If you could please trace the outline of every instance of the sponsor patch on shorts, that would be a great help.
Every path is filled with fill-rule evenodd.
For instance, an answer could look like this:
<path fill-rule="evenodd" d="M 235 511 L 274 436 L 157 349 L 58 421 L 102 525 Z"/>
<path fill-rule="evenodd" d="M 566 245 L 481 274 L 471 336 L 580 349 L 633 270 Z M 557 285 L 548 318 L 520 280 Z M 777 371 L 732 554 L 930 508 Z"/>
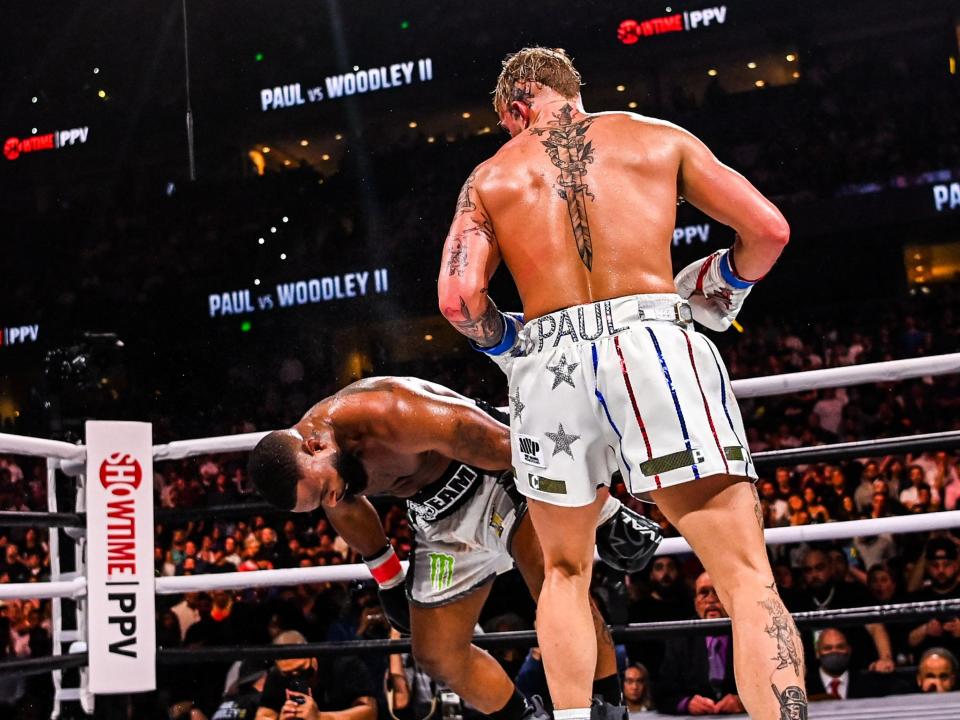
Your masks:
<path fill-rule="evenodd" d="M 528 478 L 530 486 L 535 490 L 542 492 L 554 494 L 567 494 L 566 482 L 561 480 L 557 480 L 529 473 Z"/>
<path fill-rule="evenodd" d="M 489 527 L 492 528 L 498 537 L 502 537 L 504 529 L 504 519 L 496 510 L 492 510 Z"/>
<path fill-rule="evenodd" d="M 518 449 L 524 462 L 528 464 L 543 468 L 546 467 L 543 457 L 543 453 L 541 443 L 539 439 L 528 435 L 518 435 L 517 438 Z"/>
<path fill-rule="evenodd" d="M 432 552 L 428 554 L 430 565 L 430 580 L 433 590 L 438 592 L 446 590 L 453 584 L 455 563 L 455 559 L 453 555 L 442 553 Z"/>

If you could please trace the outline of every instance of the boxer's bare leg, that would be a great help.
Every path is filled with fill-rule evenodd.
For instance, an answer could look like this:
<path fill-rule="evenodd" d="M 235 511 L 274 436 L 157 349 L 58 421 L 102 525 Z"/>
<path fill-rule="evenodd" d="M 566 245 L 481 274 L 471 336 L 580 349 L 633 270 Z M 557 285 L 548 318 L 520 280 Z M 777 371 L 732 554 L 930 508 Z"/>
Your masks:
<path fill-rule="evenodd" d="M 556 710 L 589 708 L 592 695 L 592 682 L 597 665 L 597 641 L 589 599 L 589 587 L 592 574 L 596 527 L 603 500 L 602 495 L 591 505 L 580 507 L 563 507 L 529 499 L 529 512 L 543 551 L 544 565 L 544 578 L 537 609 L 537 630 L 549 688 Z"/>
<path fill-rule="evenodd" d="M 777 593 L 763 538 L 759 502 L 753 484 L 741 477 L 716 475 L 652 492 L 652 497 L 667 518 L 686 538 L 712 579 L 721 601 L 732 620 L 736 679 L 740 699 L 750 716 L 756 718 L 807 718 L 803 647 L 795 625 Z"/>
<path fill-rule="evenodd" d="M 535 601 L 538 601 L 544 579 L 544 564 L 542 550 L 531 520 L 527 514 L 521 521 L 514 535 L 511 546 L 511 554 Z M 593 679 L 609 678 L 617 672 L 615 646 L 605 622 L 597 607 L 591 600 L 590 604 L 597 644 L 597 663 Z"/>
<path fill-rule="evenodd" d="M 515 690 L 514 683 L 495 659 L 485 651 L 471 644 L 475 626 L 492 585 L 492 581 L 463 598 L 449 604 L 432 608 L 410 606 L 413 654 L 422 669 L 436 681 L 444 683 L 466 701 L 485 714 L 490 714 L 503 708 L 511 698 Z"/>

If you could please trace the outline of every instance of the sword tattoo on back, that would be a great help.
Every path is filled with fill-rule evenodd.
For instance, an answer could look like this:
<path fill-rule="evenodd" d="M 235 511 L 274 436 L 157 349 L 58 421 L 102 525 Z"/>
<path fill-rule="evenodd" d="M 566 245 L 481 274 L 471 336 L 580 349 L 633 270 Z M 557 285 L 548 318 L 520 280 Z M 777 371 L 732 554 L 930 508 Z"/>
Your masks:
<path fill-rule="evenodd" d="M 572 120 L 573 107 L 566 103 L 554 116 L 557 127 L 546 127 L 532 128 L 531 132 L 538 136 L 548 135 L 542 142 L 551 161 L 560 171 L 557 181 L 559 197 L 566 201 L 569 215 L 579 255 L 587 270 L 592 270 L 592 243 L 587 214 L 587 198 L 595 201 L 595 197 L 589 190 L 585 180 L 589 164 L 593 162 L 593 144 L 584 137 L 594 119 L 589 117 L 576 122 Z"/>

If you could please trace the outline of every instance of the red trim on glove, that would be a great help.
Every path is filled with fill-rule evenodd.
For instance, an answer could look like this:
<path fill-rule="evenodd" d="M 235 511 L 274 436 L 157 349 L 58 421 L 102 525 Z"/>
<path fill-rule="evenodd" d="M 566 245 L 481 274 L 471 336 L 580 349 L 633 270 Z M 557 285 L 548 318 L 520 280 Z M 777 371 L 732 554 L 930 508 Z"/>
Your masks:
<path fill-rule="evenodd" d="M 717 256 L 715 254 L 711 254 L 702 265 L 699 272 L 696 283 L 696 291 L 703 295 L 703 282 L 706 275 L 709 270 L 710 266 Z"/>

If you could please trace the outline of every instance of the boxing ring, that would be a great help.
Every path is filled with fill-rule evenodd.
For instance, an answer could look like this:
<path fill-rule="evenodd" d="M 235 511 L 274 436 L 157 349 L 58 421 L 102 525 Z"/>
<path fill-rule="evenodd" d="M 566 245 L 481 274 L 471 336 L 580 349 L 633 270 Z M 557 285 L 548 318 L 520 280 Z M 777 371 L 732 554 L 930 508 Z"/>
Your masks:
<path fill-rule="evenodd" d="M 88 646 L 98 639 L 102 608 L 93 603 L 88 538 L 104 530 L 100 525 L 106 516 L 88 501 L 106 488 L 114 493 L 113 509 L 129 502 L 142 477 L 138 465 L 136 485 L 117 484 L 98 464 L 100 483 L 94 482 L 90 461 L 115 432 L 125 432 L 132 425 L 149 439 L 149 425 L 142 423 L 89 423 L 86 446 L 0 433 L 0 453 L 46 458 L 48 512 L 0 512 L 0 527 L 44 526 L 63 529 L 73 542 L 61 544 L 60 532 L 50 532 L 50 581 L 0 584 L 0 599 L 52 599 L 52 656 L 0 662 L 0 679 L 52 673 L 54 688 L 54 718 L 59 717 L 62 701 L 79 701 L 86 712 L 92 713 L 97 684 L 90 685 L 90 670 L 103 661 Z M 931 357 L 901 360 L 738 380 L 732 382 L 735 395 L 740 399 L 960 373 L 960 352 Z M 137 591 L 165 595 L 190 592 L 364 580 L 372 579 L 366 564 L 283 569 L 154 578 L 152 561 L 149 576 Z M 153 512 L 152 463 L 209 454 L 250 451 L 266 433 L 261 432 L 146 445 L 144 485 L 150 506 L 137 510 L 147 519 L 151 561 L 154 521 L 183 521 L 192 517 L 247 516 L 274 511 L 262 503 Z M 152 643 L 148 665 L 234 661 L 247 658 L 272 659 L 346 653 L 409 653 L 409 640 L 365 640 L 265 647 L 155 648 L 153 628 L 141 628 Z M 960 430 L 754 453 L 758 468 L 870 457 L 874 455 L 960 448 Z M 960 510 L 904 516 L 767 529 L 764 534 L 768 545 L 835 540 L 884 533 L 916 533 L 960 527 Z M 811 628 L 907 621 L 948 613 L 960 613 L 960 599 L 794 614 L 800 628 Z M 632 624 L 610 628 L 617 641 L 724 632 L 730 626 L 727 619 Z M 898 696 L 902 713 L 924 718 L 960 717 L 960 692 L 933 704 L 930 698 Z M 474 639 L 481 648 L 535 646 L 535 631 L 484 634 Z M 76 500 L 69 513 L 58 508 L 58 472 L 77 479 Z M 810 717 L 860 717 L 845 711 L 831 716 L 828 705 L 853 709 L 853 701 L 812 704 Z M 672 555 L 692 552 L 683 538 L 665 538 L 656 554 Z M 865 706 L 863 717 L 886 717 L 887 704 Z M 80 668 L 78 685 L 65 688 L 63 672 Z M 60 572 L 65 552 L 72 558 L 76 571 Z M 114 600 L 132 613 L 133 590 L 128 600 Z M 65 612 L 64 600 L 76 605 L 72 614 Z M 92 557 L 99 558 L 100 544 Z"/>

